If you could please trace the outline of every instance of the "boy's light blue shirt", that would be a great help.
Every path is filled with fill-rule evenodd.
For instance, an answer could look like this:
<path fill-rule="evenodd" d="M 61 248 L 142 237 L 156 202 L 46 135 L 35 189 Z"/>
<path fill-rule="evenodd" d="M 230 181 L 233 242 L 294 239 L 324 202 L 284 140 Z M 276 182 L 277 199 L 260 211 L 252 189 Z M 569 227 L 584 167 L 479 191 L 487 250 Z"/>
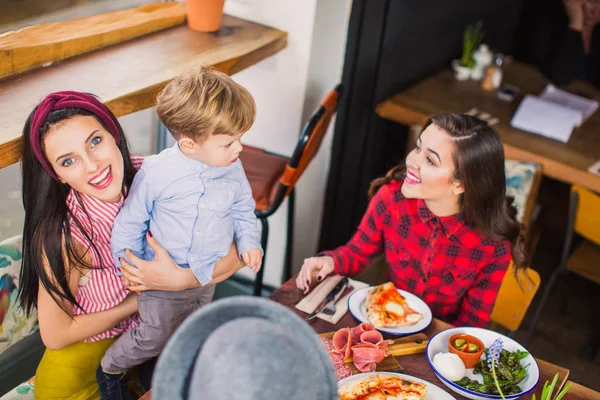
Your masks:
<path fill-rule="evenodd" d="M 190 268 L 203 286 L 212 280 L 215 262 L 228 253 L 234 236 L 240 253 L 253 248 L 261 248 L 257 219 L 254 213 L 255 205 L 250 186 L 240 161 L 226 167 L 213 167 L 186 157 L 176 144 L 156 155 L 147 157 L 136 175 L 124 205 L 114 223 L 111 245 L 116 264 L 120 266 L 119 257 L 125 258 L 125 249 L 130 249 L 136 256 L 149 261 L 155 256 L 145 239 L 148 228 L 157 241 L 180 267 Z"/>

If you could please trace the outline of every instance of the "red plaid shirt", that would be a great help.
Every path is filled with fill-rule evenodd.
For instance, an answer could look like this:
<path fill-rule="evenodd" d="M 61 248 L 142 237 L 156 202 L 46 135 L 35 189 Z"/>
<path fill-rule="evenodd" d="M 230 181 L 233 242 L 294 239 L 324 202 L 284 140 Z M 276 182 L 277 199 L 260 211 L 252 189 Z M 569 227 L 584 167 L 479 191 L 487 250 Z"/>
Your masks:
<path fill-rule="evenodd" d="M 343 275 L 355 275 L 370 264 L 373 258 L 384 251 L 389 265 L 388 273 L 391 281 L 398 287 L 422 298 L 431 308 L 433 315 L 457 326 L 487 326 L 496 296 L 511 259 L 510 241 L 490 241 L 475 230 L 468 227 L 460 216 L 436 217 L 427 207 L 423 200 L 405 199 L 401 192 L 401 183 L 393 182 L 382 187 L 372 199 L 356 233 L 348 243 L 332 251 L 321 253 L 334 257 L 336 272 Z"/>

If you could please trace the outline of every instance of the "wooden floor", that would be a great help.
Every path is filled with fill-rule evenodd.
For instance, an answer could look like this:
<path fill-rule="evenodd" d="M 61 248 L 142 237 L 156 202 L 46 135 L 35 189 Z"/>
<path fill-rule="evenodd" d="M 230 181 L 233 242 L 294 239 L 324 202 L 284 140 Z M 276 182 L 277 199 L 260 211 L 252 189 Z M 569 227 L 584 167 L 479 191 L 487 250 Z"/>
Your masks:
<path fill-rule="evenodd" d="M 581 350 L 591 334 L 591 319 L 600 317 L 597 313 L 600 309 L 600 286 L 571 273 L 568 280 L 558 280 L 546 305 L 536 328 L 536 333 L 528 349 L 537 357 L 570 369 L 570 379 L 600 392 L 600 351 L 593 360 L 588 361 L 581 357 Z M 568 186 L 553 180 L 545 179 L 542 185 L 539 199 L 545 208 L 542 220 L 542 235 L 539 246 L 533 261 L 533 267 L 542 275 L 542 288 L 560 257 L 568 203 L 569 191 Z M 517 341 L 524 341 L 533 314 L 539 303 L 541 292 L 536 297 L 516 336 Z M 561 311 L 561 301 L 566 296 L 568 297 L 567 310 Z"/>

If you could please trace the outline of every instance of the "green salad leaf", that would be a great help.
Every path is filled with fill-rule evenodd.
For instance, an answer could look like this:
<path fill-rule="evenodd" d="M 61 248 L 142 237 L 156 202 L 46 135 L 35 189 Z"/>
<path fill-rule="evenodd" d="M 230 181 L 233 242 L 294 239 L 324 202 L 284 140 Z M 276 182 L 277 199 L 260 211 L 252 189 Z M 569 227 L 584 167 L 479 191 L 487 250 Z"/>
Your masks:
<path fill-rule="evenodd" d="M 517 350 L 512 352 L 502 348 L 499 356 L 498 363 L 495 369 L 499 387 L 504 395 L 518 394 L 522 391 L 518 384 L 526 378 L 528 365 L 524 366 L 521 365 L 521 360 L 528 356 L 528 352 L 521 351 Z M 473 370 L 474 375 L 481 374 L 483 379 L 483 383 L 466 377 L 454 382 L 456 384 L 467 389 L 481 393 L 500 395 L 494 379 L 492 371 L 488 366 L 486 361 L 489 356 L 489 349 L 485 349 L 486 360 L 480 360 Z"/>

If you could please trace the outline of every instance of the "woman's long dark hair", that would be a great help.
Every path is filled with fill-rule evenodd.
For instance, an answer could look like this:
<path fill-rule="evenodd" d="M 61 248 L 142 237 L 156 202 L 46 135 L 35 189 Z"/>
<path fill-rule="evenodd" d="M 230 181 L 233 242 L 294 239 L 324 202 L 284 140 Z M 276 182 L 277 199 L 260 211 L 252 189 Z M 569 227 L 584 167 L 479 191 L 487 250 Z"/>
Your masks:
<path fill-rule="evenodd" d="M 80 307 L 69 288 L 69 271 L 65 267 L 67 261 L 70 268 L 93 268 L 83 260 L 88 251 L 96 251 L 91 237 L 87 234 L 90 244 L 83 254 L 81 250 L 77 251 L 74 244 L 68 219 L 71 214 L 66 202 L 71 187 L 52 178 L 45 170 L 32 149 L 30 132 L 31 122 L 37 106 L 29 116 L 24 127 L 22 137 L 22 196 L 25 213 L 23 236 L 23 257 L 19 283 L 19 298 L 21 305 L 28 315 L 37 306 L 39 285 L 41 284 L 65 312 L 70 313 L 65 304 L 65 300 Z M 42 140 L 47 132 L 56 125 L 76 116 L 91 116 L 104 126 L 99 118 L 92 113 L 78 108 L 66 108 L 50 112 L 41 129 L 40 140 Z M 109 113 L 121 133 L 119 147 L 124 163 L 124 174 L 123 187 L 128 189 L 132 183 L 136 170 L 132 164 L 129 149 L 120 125 L 115 116 Z M 84 234 L 86 230 L 80 229 Z"/>
<path fill-rule="evenodd" d="M 432 124 L 448 133 L 456 146 L 454 153 L 455 179 L 462 183 L 464 191 L 459 200 L 460 211 L 468 227 L 478 230 L 491 240 L 510 240 L 515 273 L 526 267 L 527 259 L 523 235 L 523 227 L 516 219 L 517 209 L 512 205 L 514 199 L 506 196 L 506 183 L 504 150 L 497 132 L 485 122 L 469 115 L 457 114 L 435 114 L 427 121 L 421 132 Z M 405 165 L 401 164 L 388 171 L 385 177 L 375 179 L 371 184 L 368 195 L 372 196 L 383 185 L 395 180 L 402 181 L 405 175 Z"/>

